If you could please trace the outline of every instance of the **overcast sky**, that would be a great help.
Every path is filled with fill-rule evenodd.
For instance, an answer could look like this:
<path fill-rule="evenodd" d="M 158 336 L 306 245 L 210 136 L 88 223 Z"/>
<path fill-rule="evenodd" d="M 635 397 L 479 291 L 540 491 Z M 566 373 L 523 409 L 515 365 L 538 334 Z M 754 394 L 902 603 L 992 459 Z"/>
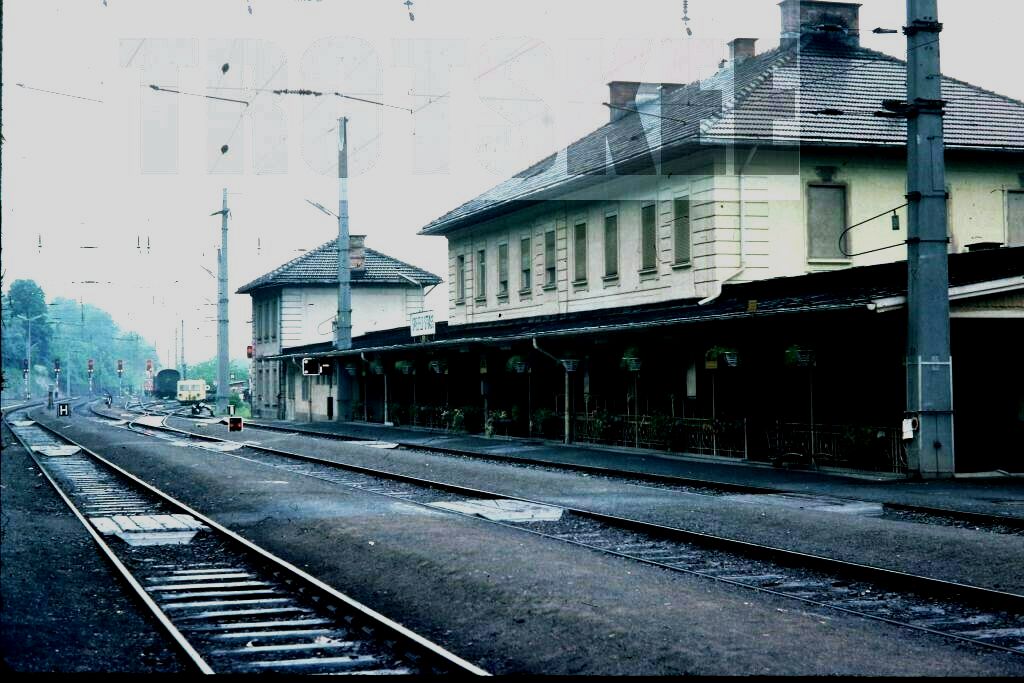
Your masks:
<path fill-rule="evenodd" d="M 161 364 L 173 363 L 174 330 L 185 319 L 187 361 L 192 364 L 215 355 L 216 279 L 216 257 L 222 189 L 229 189 L 230 225 L 231 356 L 242 356 L 250 335 L 250 297 L 232 294 L 239 286 L 335 236 L 336 221 L 307 204 L 307 198 L 337 211 L 336 117 L 349 116 L 351 232 L 367 235 L 367 245 L 447 278 L 446 241 L 415 235 L 425 224 L 605 122 L 608 80 L 687 82 L 712 75 L 734 37 L 757 37 L 759 52 L 777 46 L 780 20 L 776 0 L 689 0 L 690 37 L 684 32 L 682 0 L 637 0 L 628 4 L 582 0 L 415 0 L 412 22 L 402 0 L 6 0 L 3 7 L 3 135 L 2 198 L 4 286 L 19 278 L 35 278 L 48 295 L 76 298 L 108 310 L 122 327 L 139 332 L 157 346 Z M 940 0 L 943 73 L 1024 100 L 1019 64 L 1024 4 L 1015 0 Z M 905 4 L 897 0 L 862 0 L 862 44 L 903 58 L 905 37 L 869 33 L 876 26 L 898 28 L 905 23 Z M 384 105 L 328 96 L 276 95 L 268 91 L 281 88 L 340 92 Z M 444 320 L 448 297 L 442 284 L 428 300 Z M 150 84 L 195 95 L 154 92 Z M 193 95 L 245 100 L 247 105 Z"/>

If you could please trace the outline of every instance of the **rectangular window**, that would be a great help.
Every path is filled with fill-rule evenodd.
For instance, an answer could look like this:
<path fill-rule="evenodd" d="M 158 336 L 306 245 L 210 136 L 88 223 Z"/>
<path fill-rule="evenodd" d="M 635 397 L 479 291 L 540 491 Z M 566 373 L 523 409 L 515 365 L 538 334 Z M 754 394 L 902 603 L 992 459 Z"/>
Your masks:
<path fill-rule="evenodd" d="M 531 238 L 521 238 L 521 269 L 520 292 L 526 292 L 530 291 L 532 284 L 531 276 L 532 272 L 532 263 Z"/>
<path fill-rule="evenodd" d="M 641 270 L 645 271 L 657 269 L 657 234 L 656 205 L 650 204 L 641 208 Z"/>
<path fill-rule="evenodd" d="M 612 214 L 605 217 L 604 232 L 604 244 L 605 278 L 611 278 L 618 275 L 618 234 L 617 215 Z"/>
<path fill-rule="evenodd" d="M 840 186 L 810 185 L 808 189 L 808 258 L 813 259 L 847 259 L 838 243 L 839 237 L 846 227 L 846 187 Z"/>
<path fill-rule="evenodd" d="M 1024 245 L 1024 191 L 1007 191 L 1007 246 L 1019 246 Z"/>
<path fill-rule="evenodd" d="M 674 205 L 673 230 L 674 250 L 674 264 L 685 264 L 690 262 L 691 254 L 690 209 L 690 201 L 688 197 L 675 198 Z"/>
<path fill-rule="evenodd" d="M 271 303 L 271 313 L 270 320 L 271 340 L 277 340 L 278 316 L 278 299 L 274 298 Z"/>
<path fill-rule="evenodd" d="M 456 259 L 456 301 L 462 303 L 465 299 L 465 255 L 458 255 Z"/>
<path fill-rule="evenodd" d="M 486 253 L 484 249 L 477 252 L 477 262 L 475 290 L 477 301 L 486 300 Z"/>
<path fill-rule="evenodd" d="M 574 282 L 585 282 L 587 278 L 587 227 L 586 223 L 577 223 L 574 227 Z"/>
<path fill-rule="evenodd" d="M 498 247 L 498 296 L 507 297 L 509 289 L 509 275 L 508 252 L 508 244 L 500 244 Z"/>
<path fill-rule="evenodd" d="M 555 285 L 556 279 L 556 243 L 554 231 L 547 231 L 545 235 L 545 286 L 550 287 Z"/>

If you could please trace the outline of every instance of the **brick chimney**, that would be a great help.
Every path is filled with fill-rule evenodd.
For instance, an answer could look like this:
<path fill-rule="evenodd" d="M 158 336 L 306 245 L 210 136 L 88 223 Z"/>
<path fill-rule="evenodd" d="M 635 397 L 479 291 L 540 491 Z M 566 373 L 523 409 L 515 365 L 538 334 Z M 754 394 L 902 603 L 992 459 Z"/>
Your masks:
<path fill-rule="evenodd" d="M 609 88 L 610 121 L 613 122 L 629 114 L 625 109 L 631 110 L 636 109 L 636 97 L 641 85 L 641 82 L 619 81 L 613 81 L 608 84 Z"/>
<path fill-rule="evenodd" d="M 349 240 L 349 263 L 351 269 L 360 269 L 364 268 L 365 256 L 365 235 L 350 235 Z"/>
<path fill-rule="evenodd" d="M 860 3 L 842 2 L 829 2 L 822 0 L 784 0 L 780 3 L 782 24 L 781 43 L 783 47 L 792 46 L 801 36 L 810 35 L 834 41 L 838 44 L 853 47 L 859 47 L 859 11 Z"/>
<path fill-rule="evenodd" d="M 756 56 L 755 44 L 757 40 L 756 38 L 736 38 L 728 43 L 730 51 L 730 60 L 735 64 L 740 64 L 747 59 Z"/>

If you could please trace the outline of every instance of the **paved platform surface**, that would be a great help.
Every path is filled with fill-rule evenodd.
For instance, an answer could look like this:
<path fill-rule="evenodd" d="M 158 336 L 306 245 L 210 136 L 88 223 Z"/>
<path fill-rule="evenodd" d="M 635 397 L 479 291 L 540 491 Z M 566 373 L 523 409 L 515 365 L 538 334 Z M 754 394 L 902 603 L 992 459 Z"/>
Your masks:
<path fill-rule="evenodd" d="M 555 464 L 585 465 L 621 472 L 639 472 L 691 478 L 717 482 L 811 494 L 1002 515 L 1024 519 L 1024 474 L 1000 474 L 960 476 L 953 479 L 916 481 L 882 473 L 843 473 L 773 467 L 765 464 L 705 457 L 663 453 L 647 450 L 559 443 L 545 440 L 446 433 L 442 431 L 357 422 L 296 422 L 253 418 L 248 424 L 328 434 L 363 440 L 394 442 L 406 447 L 431 449 L 496 458 L 523 458 Z"/>

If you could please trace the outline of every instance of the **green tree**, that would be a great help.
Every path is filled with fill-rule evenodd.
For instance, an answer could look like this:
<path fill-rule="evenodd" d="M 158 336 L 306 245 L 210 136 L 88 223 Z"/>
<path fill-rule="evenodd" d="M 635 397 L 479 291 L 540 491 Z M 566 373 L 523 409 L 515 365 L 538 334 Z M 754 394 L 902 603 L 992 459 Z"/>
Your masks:
<path fill-rule="evenodd" d="M 212 390 L 216 387 L 217 377 L 217 362 L 216 358 L 212 358 L 194 365 L 189 368 L 189 378 L 202 378 L 209 384 Z M 249 370 L 249 361 L 245 359 L 232 359 L 229 363 L 229 381 L 237 381 L 247 379 Z"/>

